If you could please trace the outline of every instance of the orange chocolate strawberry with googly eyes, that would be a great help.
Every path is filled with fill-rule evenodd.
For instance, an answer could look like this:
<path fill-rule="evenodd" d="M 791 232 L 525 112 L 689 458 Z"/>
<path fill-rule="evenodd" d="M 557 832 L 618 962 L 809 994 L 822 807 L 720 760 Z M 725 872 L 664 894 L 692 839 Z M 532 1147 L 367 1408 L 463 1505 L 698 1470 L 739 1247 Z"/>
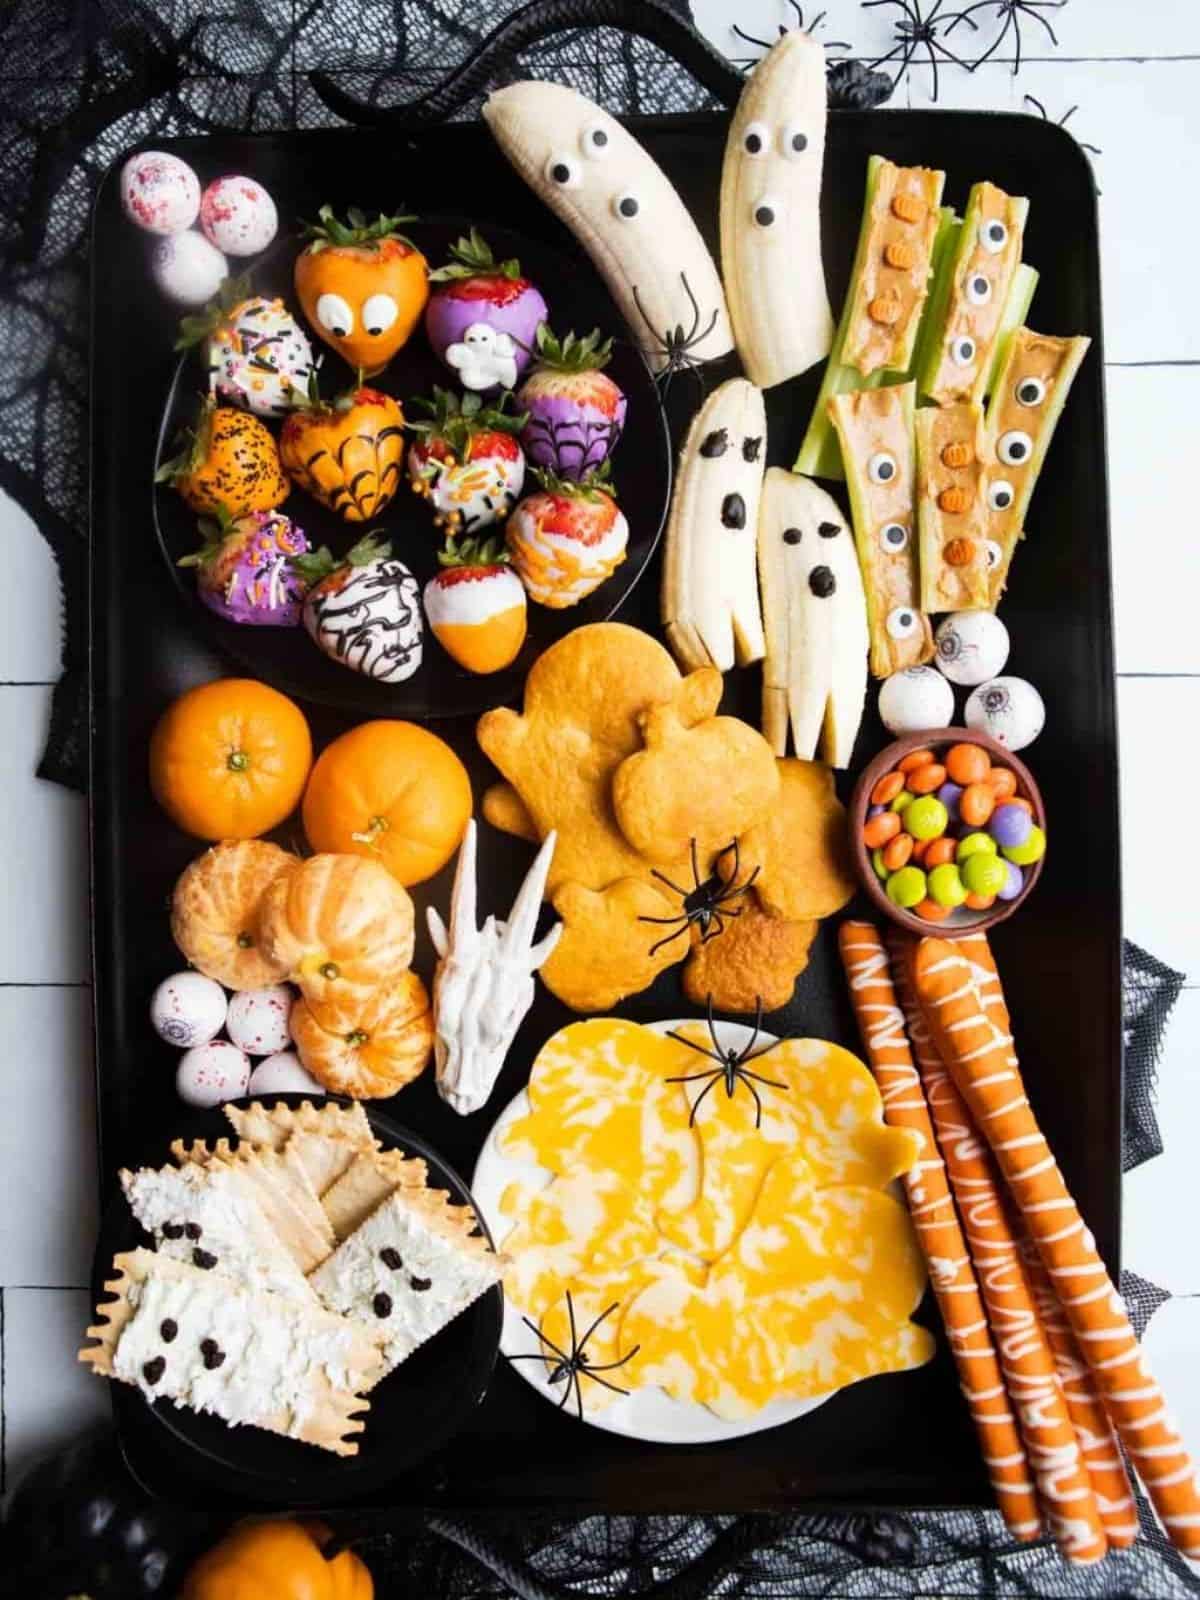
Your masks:
<path fill-rule="evenodd" d="M 408 340 L 429 298 L 428 263 L 416 246 L 398 230 L 415 217 L 381 215 L 370 223 L 362 212 L 352 208 L 344 225 L 328 205 L 320 207 L 317 223 L 307 225 L 308 244 L 295 261 L 294 282 L 304 313 L 319 336 L 365 376 L 377 375 Z"/>

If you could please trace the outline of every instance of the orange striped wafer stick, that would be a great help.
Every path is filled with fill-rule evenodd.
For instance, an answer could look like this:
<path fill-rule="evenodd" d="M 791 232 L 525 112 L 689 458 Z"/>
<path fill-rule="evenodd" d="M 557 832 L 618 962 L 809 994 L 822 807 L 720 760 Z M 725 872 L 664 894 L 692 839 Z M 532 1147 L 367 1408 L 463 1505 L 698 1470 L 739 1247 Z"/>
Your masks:
<path fill-rule="evenodd" d="M 1182 1554 L 1200 1558 L 1200 1489 L 1193 1464 L 1140 1351 L 1127 1314 L 1025 1098 L 1018 1073 L 1010 1062 L 1011 1042 L 989 1022 L 965 956 L 947 941 L 927 938 L 920 942 L 914 960 L 914 982 L 941 1050 L 1005 1176 L 1111 1418 L 1167 1532 Z"/>
<path fill-rule="evenodd" d="M 888 1125 L 914 1130 L 922 1139 L 922 1159 L 904 1178 L 909 1207 L 958 1372 L 960 1386 L 974 1424 L 997 1504 L 1012 1535 L 1021 1541 L 1038 1537 L 1042 1525 L 1026 1455 L 1010 1406 L 971 1262 L 959 1223 L 891 981 L 888 958 L 874 925 L 848 920 L 839 928 L 839 944 L 854 1008 L 871 1069 L 878 1083 Z"/>
<path fill-rule="evenodd" d="M 1016 1227 L 1019 1252 L 1054 1358 L 1067 1409 L 1074 1425 L 1110 1545 L 1121 1549 L 1134 1543 L 1140 1527 L 1133 1492 L 1113 1427 L 1032 1239 L 1023 1227 Z M 1011 1036 L 1010 1019 L 998 972 L 986 934 L 980 931 L 956 942 L 958 949 L 967 956 L 986 1015 L 1007 1038 Z M 1019 1068 L 1010 1045 L 1008 1052 L 1010 1065 L 1019 1078 Z"/>
<path fill-rule="evenodd" d="M 896 967 L 897 987 L 909 1024 L 921 1080 L 987 1311 L 1002 1370 L 1041 1497 L 1046 1518 L 1065 1557 L 1083 1565 L 1102 1560 L 1109 1545 L 1078 1440 L 1059 1387 L 1054 1356 L 1041 1325 L 1017 1251 L 1016 1242 L 1001 1203 L 998 1177 L 925 1024 L 904 959 Z"/>

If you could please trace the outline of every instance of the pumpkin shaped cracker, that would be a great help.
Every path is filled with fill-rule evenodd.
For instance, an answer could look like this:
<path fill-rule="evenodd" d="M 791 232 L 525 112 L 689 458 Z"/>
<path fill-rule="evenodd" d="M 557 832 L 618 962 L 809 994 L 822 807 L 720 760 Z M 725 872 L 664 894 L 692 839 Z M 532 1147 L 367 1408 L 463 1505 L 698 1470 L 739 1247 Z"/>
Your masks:
<path fill-rule="evenodd" d="M 258 989 L 278 982 L 287 974 L 277 955 L 264 949 L 257 928 L 261 901 L 271 885 L 286 879 L 297 866 L 297 858 L 270 842 L 251 839 L 223 841 L 196 859 L 185 870 L 176 884 L 172 902 L 171 932 L 180 950 L 195 969 L 232 990 Z"/>

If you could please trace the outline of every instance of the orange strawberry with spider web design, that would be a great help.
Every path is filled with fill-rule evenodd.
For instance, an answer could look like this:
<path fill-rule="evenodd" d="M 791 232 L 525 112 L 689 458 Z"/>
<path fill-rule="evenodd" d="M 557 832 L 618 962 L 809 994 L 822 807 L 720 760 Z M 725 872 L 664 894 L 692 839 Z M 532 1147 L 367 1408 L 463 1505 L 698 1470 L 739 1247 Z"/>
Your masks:
<path fill-rule="evenodd" d="M 391 501 L 399 485 L 404 446 L 405 417 L 399 403 L 388 394 L 362 384 L 328 402 L 321 398 L 314 372 L 306 394 L 296 393 L 297 407 L 282 425 L 279 449 L 282 464 L 295 483 L 348 522 L 364 522 L 376 516 Z"/>

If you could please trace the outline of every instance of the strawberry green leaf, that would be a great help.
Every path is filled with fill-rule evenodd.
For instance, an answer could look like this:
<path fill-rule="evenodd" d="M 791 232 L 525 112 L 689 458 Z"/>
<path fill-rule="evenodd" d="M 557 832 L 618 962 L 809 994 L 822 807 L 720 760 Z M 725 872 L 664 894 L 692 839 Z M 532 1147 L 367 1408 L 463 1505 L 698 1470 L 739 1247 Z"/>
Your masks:
<path fill-rule="evenodd" d="M 537 362 L 544 369 L 567 373 L 579 373 L 601 369 L 610 362 L 612 351 L 612 338 L 602 339 L 599 328 L 594 328 L 588 335 L 580 337 L 570 331 L 560 339 L 553 333 L 548 324 L 543 322 L 538 328 L 535 341 Z"/>
<path fill-rule="evenodd" d="M 386 240 L 395 239 L 415 251 L 416 247 L 399 228 L 419 219 L 413 214 L 380 214 L 372 223 L 358 208 L 350 208 L 347 213 L 348 224 L 340 222 L 329 204 L 319 207 L 317 223 L 305 223 L 303 236 L 308 239 L 307 253 L 314 254 L 329 248 L 361 248 L 376 249 Z"/>
<path fill-rule="evenodd" d="M 481 568 L 508 564 L 510 557 L 503 534 L 499 533 L 489 538 L 455 540 L 453 535 L 448 536 L 444 547 L 438 553 L 437 559 L 441 567 L 448 568 Z"/>
<path fill-rule="evenodd" d="M 547 467 L 535 467 L 531 469 L 533 476 L 547 493 L 574 499 L 583 499 L 593 502 L 603 498 L 617 499 L 617 491 L 611 480 L 611 463 L 607 458 L 601 466 L 593 469 L 578 480 L 562 477 Z"/>
<path fill-rule="evenodd" d="M 520 277 L 520 263 L 515 257 L 497 263 L 491 248 L 476 229 L 472 227 L 469 236 L 461 237 L 450 247 L 451 262 L 429 273 L 429 282 L 444 282 L 461 280 L 477 276 L 500 276 L 513 280 Z"/>

